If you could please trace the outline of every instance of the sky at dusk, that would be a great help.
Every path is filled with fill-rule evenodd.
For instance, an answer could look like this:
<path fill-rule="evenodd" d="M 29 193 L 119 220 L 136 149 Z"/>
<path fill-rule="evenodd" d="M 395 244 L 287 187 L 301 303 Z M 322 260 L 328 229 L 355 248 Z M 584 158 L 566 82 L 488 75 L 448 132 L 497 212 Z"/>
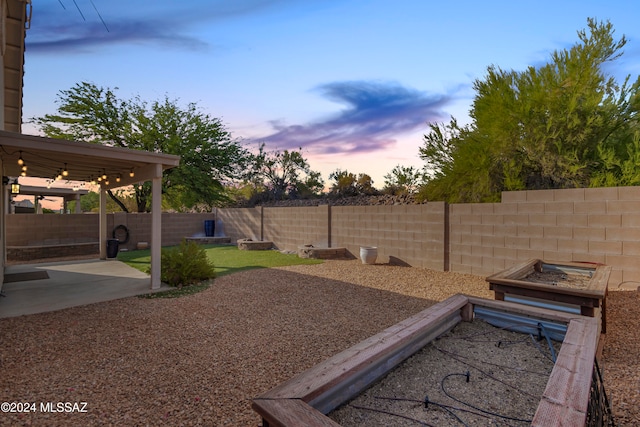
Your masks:
<path fill-rule="evenodd" d="M 182 106 L 194 101 L 204 113 L 220 118 L 236 138 L 240 138 L 251 148 L 264 141 L 269 148 L 283 150 L 301 147 L 313 170 L 320 171 L 327 182 L 329 173 L 337 169 L 371 175 L 377 188 L 384 187 L 384 175 L 397 165 L 423 167 L 417 153 L 430 122 L 448 122 L 451 116 L 466 124 L 473 96 L 473 81 L 484 78 L 488 65 L 519 71 L 548 62 L 552 51 L 570 47 L 578 41 L 577 31 L 587 27 L 587 17 L 611 21 L 618 37 L 628 37 L 624 55 L 610 72 L 619 79 L 640 74 L 640 2 L 612 0 L 511 1 L 347 0 L 34 0 L 31 27 L 27 32 L 24 82 L 23 133 L 38 134 L 28 119 L 55 112 L 58 93 L 84 81 L 115 89 L 120 98 L 139 96 L 144 100 L 177 99 Z"/>

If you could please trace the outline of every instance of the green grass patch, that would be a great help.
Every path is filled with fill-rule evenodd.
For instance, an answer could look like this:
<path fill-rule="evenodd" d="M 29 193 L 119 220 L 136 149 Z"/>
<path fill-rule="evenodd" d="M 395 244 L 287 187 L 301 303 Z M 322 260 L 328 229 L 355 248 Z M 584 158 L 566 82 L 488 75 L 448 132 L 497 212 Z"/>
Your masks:
<path fill-rule="evenodd" d="M 203 245 L 209 259 L 214 265 L 217 277 L 238 272 L 252 269 L 307 264 L 318 264 L 324 262 L 321 260 L 299 258 L 296 254 L 284 254 L 276 250 L 256 251 L 250 251 L 238 250 L 237 246 L 227 245 Z M 150 266 L 150 250 L 136 250 L 134 251 L 119 252 L 117 259 L 143 272 L 147 272 Z M 199 292 L 209 287 L 210 283 L 205 283 L 188 286 L 173 290 L 145 295 L 150 298 L 183 296 Z M 174 293 L 174 296 L 165 295 Z"/>

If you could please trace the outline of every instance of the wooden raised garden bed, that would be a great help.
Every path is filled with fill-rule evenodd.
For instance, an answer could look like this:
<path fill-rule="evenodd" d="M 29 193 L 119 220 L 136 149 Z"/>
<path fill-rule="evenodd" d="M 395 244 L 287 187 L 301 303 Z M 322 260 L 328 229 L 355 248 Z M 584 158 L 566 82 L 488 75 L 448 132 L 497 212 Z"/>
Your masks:
<path fill-rule="evenodd" d="M 516 302 L 564 311 L 574 311 L 585 316 L 601 318 L 602 333 L 606 333 L 606 298 L 611 267 L 599 264 L 567 262 L 549 262 L 538 259 L 532 259 L 485 278 L 495 294 L 495 299 Z"/>
<path fill-rule="evenodd" d="M 380 380 L 410 357 L 434 342 L 461 322 L 470 322 L 479 319 L 504 329 L 515 329 L 528 340 L 527 334 L 546 329 L 548 337 L 563 340 L 541 398 L 537 404 L 531 425 L 540 426 L 571 425 L 586 425 L 598 335 L 598 327 L 596 319 L 558 311 L 512 303 L 455 295 L 359 343 L 283 383 L 253 400 L 252 407 L 262 418 L 264 427 L 283 426 L 340 426 L 337 422 L 326 415 L 357 397 L 373 384 Z M 506 400 L 503 405 L 511 404 Z"/>

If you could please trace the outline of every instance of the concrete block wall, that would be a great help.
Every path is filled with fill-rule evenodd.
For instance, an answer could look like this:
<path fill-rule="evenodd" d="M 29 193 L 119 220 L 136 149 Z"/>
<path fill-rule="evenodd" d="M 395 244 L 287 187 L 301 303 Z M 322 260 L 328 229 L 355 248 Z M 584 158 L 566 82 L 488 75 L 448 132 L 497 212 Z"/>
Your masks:
<path fill-rule="evenodd" d="M 99 241 L 99 214 L 71 214 L 65 215 L 45 214 L 41 215 L 29 214 L 6 215 L 6 245 L 10 247 L 68 245 L 75 243 L 94 243 Z M 195 214 L 184 214 L 162 213 L 162 243 L 164 247 L 178 244 L 186 237 L 204 235 L 204 221 L 216 219 L 214 213 Z M 111 238 L 114 227 L 124 225 L 128 228 L 130 236 L 129 242 L 120 246 L 126 249 L 135 249 L 138 242 L 151 242 L 151 214 L 141 213 L 117 213 L 107 215 L 107 237 Z"/>
<path fill-rule="evenodd" d="M 188 214 L 172 213 L 163 213 L 161 218 L 162 224 L 162 246 L 171 246 L 179 244 L 185 237 L 204 236 L 204 220 L 215 220 L 215 214 L 211 213 L 192 213 Z M 150 244 L 152 240 L 151 227 L 151 213 L 115 213 L 107 215 L 107 230 L 108 238 L 112 238 L 112 230 L 119 225 L 125 225 L 129 231 L 129 241 L 125 244 L 120 244 L 120 249 L 125 248 L 129 250 L 134 250 L 139 242 L 146 242 Z"/>
<path fill-rule="evenodd" d="M 215 219 L 224 226 L 224 234 L 232 239 L 248 238 L 270 240 L 281 250 L 296 250 L 299 245 L 308 244 L 323 247 L 345 247 L 358 258 L 360 246 L 378 246 L 380 262 L 398 262 L 420 267 L 486 276 L 531 258 L 537 258 L 553 261 L 578 261 L 607 264 L 613 267 L 609 285 L 613 287 L 623 282 L 640 282 L 640 187 L 614 187 L 606 188 L 504 192 L 501 203 L 485 204 L 455 204 L 447 206 L 444 202 L 432 202 L 422 205 L 369 206 L 332 206 L 273 208 L 217 209 L 215 213 L 199 214 L 162 214 L 163 245 L 176 245 L 185 237 L 204 235 L 204 220 Z M 6 215 L 6 246 L 34 246 L 97 242 L 99 217 L 95 214 L 47 215 Z M 125 248 L 132 249 L 141 241 L 151 242 L 151 214 L 121 214 L 107 215 L 109 238 L 114 227 L 123 223 L 130 230 L 130 239 Z"/>
<path fill-rule="evenodd" d="M 445 241 L 446 205 L 442 202 L 434 202 L 429 204 L 419 205 L 370 206 L 337 206 L 331 208 L 331 239 L 332 247 L 344 247 L 355 256 L 359 258 L 360 246 L 374 246 L 378 248 L 378 262 L 389 262 L 439 270 L 445 270 Z"/>
<path fill-rule="evenodd" d="M 230 237 L 232 242 L 234 242 L 239 239 L 248 238 L 255 240 L 261 240 L 262 236 L 262 207 L 256 208 L 240 208 L 216 209 L 216 216 L 217 222 L 221 222 L 223 227 L 225 236 Z"/>
<path fill-rule="evenodd" d="M 17 214 L 13 215 L 6 215 L 6 246 L 35 246 L 95 242 L 99 241 L 98 215 L 58 215 L 48 214 L 44 215 L 26 214 Z"/>
<path fill-rule="evenodd" d="M 293 208 L 281 207 L 265 208 L 263 212 L 263 217 L 264 233 L 263 240 L 272 241 L 279 250 L 293 251 L 297 251 L 298 246 L 309 244 L 320 247 L 328 247 L 329 225 L 329 216 L 331 208 L 327 205 L 321 205 L 313 207 L 297 207 Z"/>
<path fill-rule="evenodd" d="M 609 285 L 614 286 L 626 281 L 640 282 L 640 187 L 611 187 L 582 189 L 505 192 L 502 196 L 502 203 L 486 204 L 455 204 L 450 206 L 450 270 L 484 276 L 494 273 L 531 258 L 537 258 L 553 261 L 575 261 L 607 264 L 613 267 Z"/>

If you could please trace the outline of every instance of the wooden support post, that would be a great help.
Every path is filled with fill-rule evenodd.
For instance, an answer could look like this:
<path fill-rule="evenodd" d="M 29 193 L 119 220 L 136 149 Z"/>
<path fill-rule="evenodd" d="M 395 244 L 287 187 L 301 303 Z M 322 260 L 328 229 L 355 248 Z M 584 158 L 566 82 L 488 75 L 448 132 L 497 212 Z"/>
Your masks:
<path fill-rule="evenodd" d="M 473 314 L 474 314 L 473 310 L 474 308 L 472 303 L 467 303 L 466 305 L 462 307 L 460 311 L 461 313 L 461 317 L 462 321 L 471 322 L 473 321 Z"/>

